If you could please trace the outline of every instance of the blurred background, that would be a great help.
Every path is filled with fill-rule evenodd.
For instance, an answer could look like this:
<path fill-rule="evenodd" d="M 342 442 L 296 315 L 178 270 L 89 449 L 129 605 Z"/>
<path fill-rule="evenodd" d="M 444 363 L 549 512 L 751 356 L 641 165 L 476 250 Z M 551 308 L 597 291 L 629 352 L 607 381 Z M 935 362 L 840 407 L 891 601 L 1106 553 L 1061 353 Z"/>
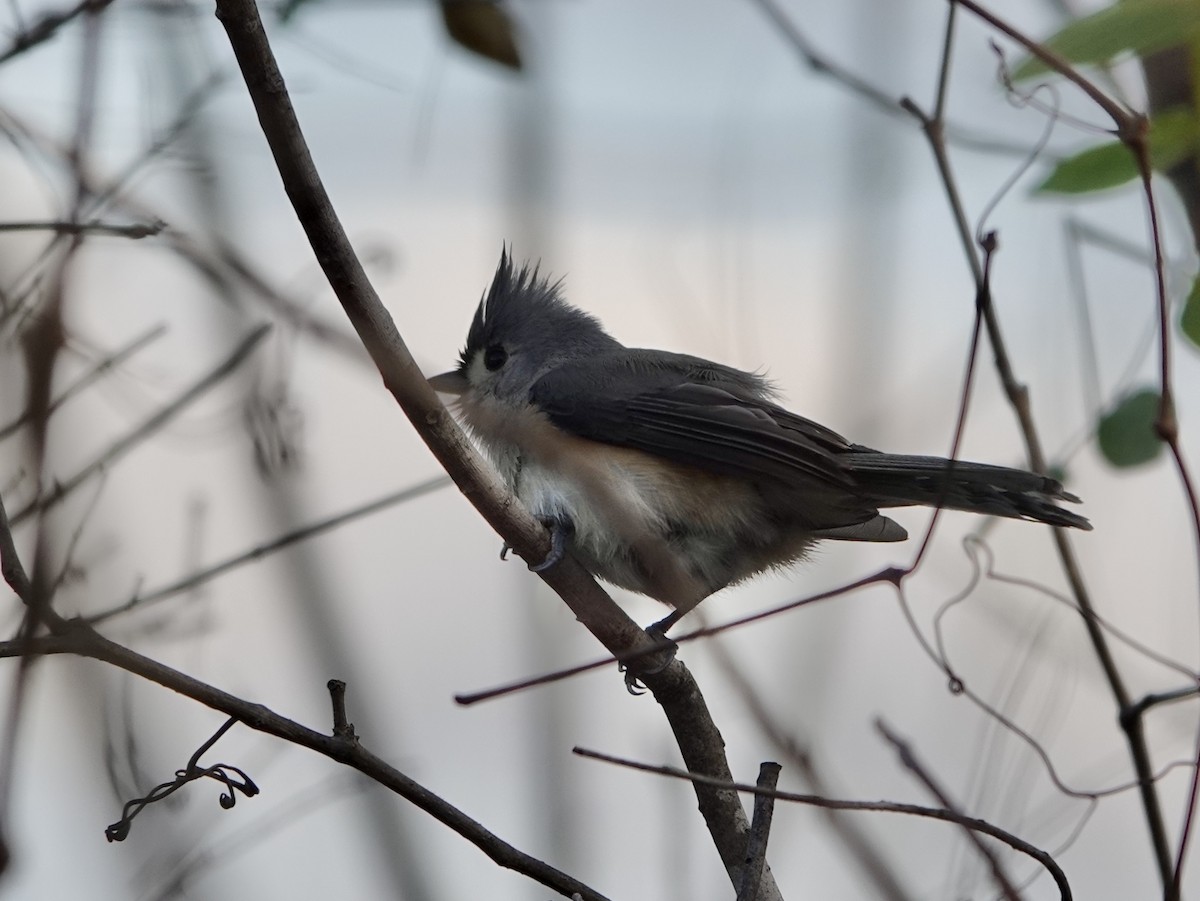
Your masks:
<path fill-rule="evenodd" d="M 120 356 L 49 419 L 44 482 L 72 486 L 44 518 L 60 613 L 94 615 L 146 599 L 103 623 L 105 633 L 192 675 L 321 730 L 331 729 L 327 679 L 348 681 L 349 716 L 366 746 L 512 843 L 616 898 L 719 899 L 731 892 L 688 785 L 572 757 L 573 745 L 675 766 L 679 755 L 653 698 L 628 696 L 614 667 L 465 709 L 452 696 L 596 658 L 603 650 L 520 560 L 499 563 L 500 540 L 445 480 L 359 348 L 290 209 L 220 25 L 207 4 L 118 0 L 0 63 L 0 223 L 103 222 L 80 242 L 45 227 L 0 232 L 0 428 L 20 418 L 26 399 L 21 329 L 60 276 L 65 339 L 53 382 L 60 393 L 114 355 Z M 452 40 L 438 4 L 305 1 L 261 6 L 308 143 L 342 220 L 412 352 L 430 374 L 452 366 L 504 242 L 564 281 L 566 295 L 627 344 L 684 351 L 767 372 L 792 408 L 864 444 L 898 452 L 947 454 L 960 401 L 974 315 L 974 285 L 927 141 L 899 98 L 932 109 L 944 39 L 946 3 L 820 0 L 780 4 L 792 34 L 758 1 L 527 0 L 507 6 L 521 68 L 490 60 Z M 760 760 L 782 760 L 782 789 L 932 804 L 874 728 L 877 717 L 901 734 L 962 807 L 1055 854 L 1080 898 L 1154 897 L 1159 883 L 1136 791 L 1086 797 L 1130 782 L 1132 770 L 1114 702 L 1066 587 L 1047 528 L 946 513 L 904 597 L 883 586 L 843 596 L 682 648 L 723 733 L 735 776 L 753 782 Z M 140 814 L 122 845 L 103 840 L 124 804 L 170 778 L 225 719 L 217 712 L 94 661 L 51 657 L 34 666 L 18 733 L 4 897 L 117 899 L 329 897 L 530 901 L 551 896 L 388 792 L 312 753 L 236 726 L 204 758 L 241 766 L 263 791 L 223 811 L 215 784 L 196 783 Z M 1133 186 L 1076 199 L 1033 194 L 1056 160 L 1102 140 L 1103 116 L 1062 85 L 1038 98 L 1062 110 L 1061 122 L 1005 93 L 989 28 L 961 14 L 948 78 L 949 157 L 970 225 L 998 230 L 993 296 L 1018 378 L 1027 384 L 1043 444 L 1097 530 L 1071 537 L 1099 613 L 1138 644 L 1113 643 L 1132 697 L 1186 687 L 1200 653 L 1195 538 L 1177 476 L 1166 456 L 1118 470 L 1095 449 L 1096 423 L 1133 390 L 1156 384 L 1156 312 L 1144 202 Z M 995 893 L 986 865 L 954 826 L 872 812 L 848 821 L 879 863 L 875 877 L 819 810 L 779 806 L 767 856 L 786 898 L 985 898 Z M 913 561 L 930 512 L 897 513 L 915 539 L 902 546 L 826 545 L 805 566 L 713 596 L 684 624 L 718 623 Z M 961 450 L 963 458 L 1025 466 L 1024 444 L 984 346 Z M 1194 756 L 1196 704 L 1186 700 L 1146 715 L 1156 772 Z M 0 431 L 0 491 L 11 516 L 36 497 L 26 429 Z M 190 587 L 158 591 L 305 526 L 382 499 L 379 509 Z M 1184 208 L 1159 184 L 1173 302 L 1183 301 L 1196 265 Z M 1183 448 L 1198 451 L 1200 355 L 1173 329 Z M 1052 35 L 1075 10 L 1046 0 L 1013 0 L 1001 12 L 1034 37 Z M 14 0 L 0 12 L 1 46 L 72 3 Z M 959 693 L 922 644 L 938 647 L 969 690 L 1033 737 L 1036 749 Z M 1191 770 L 1181 765 L 1160 779 L 1168 830 L 1178 835 Z M 801 59 L 796 37 L 886 99 L 880 104 Z M 202 394 L 172 407 L 265 323 L 273 327 Z M 1106 83 L 1144 107 L 1139 68 L 1118 65 Z M 615 593 L 639 623 L 664 615 L 652 601 Z M 126 450 L 111 448 L 167 407 L 174 414 Z M 1003 857 L 1020 884 L 1041 872 L 1029 858 Z M 1028 898 L 1059 897 L 1044 873 L 1027 887 Z M 14 532 L 27 554 L 37 538 L 29 516 Z M 1019 583 L 976 577 L 983 558 Z M 8 635 L 20 624 L 19 602 L 4 594 Z"/>

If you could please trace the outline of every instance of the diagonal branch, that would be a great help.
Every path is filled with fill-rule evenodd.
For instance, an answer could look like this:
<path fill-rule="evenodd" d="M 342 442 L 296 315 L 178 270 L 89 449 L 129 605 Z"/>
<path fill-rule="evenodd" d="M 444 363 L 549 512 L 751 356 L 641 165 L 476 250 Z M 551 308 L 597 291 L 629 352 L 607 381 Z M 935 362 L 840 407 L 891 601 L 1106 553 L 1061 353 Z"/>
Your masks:
<path fill-rule="evenodd" d="M 576 893 L 588 901 L 609 901 L 603 895 L 572 877 L 508 844 L 457 808 L 367 750 L 355 736 L 343 734 L 326 735 L 295 722 L 263 706 L 228 693 L 145 656 L 103 636 L 83 620 L 67 620 L 47 608 L 44 622 L 50 634 L 0 642 L 0 658 L 18 657 L 23 659 L 50 654 L 72 654 L 102 661 L 160 685 L 225 714 L 248 727 L 314 751 L 358 771 L 417 806 L 480 848 L 497 864 L 523 874 L 567 897 Z M 0 567 L 6 580 L 26 605 L 31 604 L 34 590 L 17 553 L 0 499 Z M 188 768 L 224 733 L 224 728 L 195 752 Z"/>
<path fill-rule="evenodd" d="M 768 793 L 776 789 L 782 766 L 774 762 L 765 762 L 760 765 L 760 770 L 757 786 L 765 791 L 755 795 L 753 819 L 745 856 L 746 864 L 736 901 L 754 901 L 758 896 L 759 887 L 774 811 L 774 796 Z"/>
<path fill-rule="evenodd" d="M 332 289 L 391 392 L 414 427 L 467 498 L 515 551 L 528 562 L 543 560 L 550 547 L 546 531 L 503 486 L 473 450 L 466 437 L 428 385 L 358 260 L 315 168 L 254 2 L 247 0 L 217 0 L 217 16 L 225 28 L 286 191 Z M 719 778 L 729 773 L 723 742 L 696 683 L 678 659 L 659 673 L 642 679 L 662 705 L 689 769 Z M 578 562 L 569 557 L 540 575 L 615 657 L 644 652 L 648 669 L 655 668 L 657 643 L 621 610 Z M 696 787 L 701 810 L 733 885 L 739 884 L 749 823 L 735 791 Z M 769 872 L 765 871 L 760 896 L 765 901 L 780 897 Z"/>
<path fill-rule="evenodd" d="M 26 642 L 0 642 L 0 657 L 12 657 L 26 651 L 38 654 L 72 654 L 102 661 L 160 685 L 237 719 L 248 727 L 311 750 L 354 769 L 410 802 L 477 846 L 497 864 L 518 872 L 566 896 L 577 893 L 589 901 L 607 901 L 606 897 L 572 877 L 508 844 L 462 811 L 376 756 L 356 741 L 318 732 L 264 707 L 228 693 L 146 657 L 103 636 L 79 620 L 60 620 L 51 635 Z"/>
<path fill-rule="evenodd" d="M 1016 378 L 990 293 L 981 291 L 986 283 L 983 267 L 973 246 L 973 238 L 944 141 L 944 122 L 923 112 L 913 101 L 906 99 L 902 105 L 919 121 L 928 140 L 946 192 L 963 249 L 981 295 L 984 321 L 998 376 L 1018 422 L 1032 470 L 1047 472 L 1047 463 L 1033 415 L 1028 388 Z M 1075 599 L 1084 616 L 1085 627 L 1119 710 L 1128 708 L 1130 696 L 1100 624 L 1074 550 L 1063 529 L 1053 529 L 1053 537 L 1060 562 Z M 1164 885 L 1170 885 L 1172 869 L 1169 846 L 1159 797 L 1154 781 L 1150 751 L 1140 720 L 1125 724 L 1126 739 L 1140 786 L 1140 793 L 1158 869 Z M 951 4 L 962 6 L 1017 42 L 1048 65 L 1074 82 L 1115 120 L 1119 137 L 1126 139 L 1139 132 L 1134 120 L 1140 119 L 1112 100 L 1056 55 L 969 0 L 950 0 Z"/>
<path fill-rule="evenodd" d="M 53 38 L 60 29 L 84 13 L 93 14 L 98 13 L 113 2 L 113 0 L 80 0 L 75 6 L 65 10 L 44 13 L 39 20 L 30 27 L 23 29 L 16 34 L 8 48 L 0 53 L 0 65 Z"/>
<path fill-rule="evenodd" d="M 64 390 L 47 405 L 45 415 L 50 416 L 70 399 L 99 378 L 119 365 L 145 346 L 166 333 L 166 325 L 159 324 L 136 338 L 122 348 L 98 361 L 85 373 Z M 6 438 L 31 421 L 32 417 L 28 410 L 15 419 L 0 427 L 0 439 Z"/>
<path fill-rule="evenodd" d="M 139 426 L 116 441 L 72 476 L 62 482 L 57 483 L 51 492 L 34 500 L 11 517 L 11 525 L 16 526 L 35 513 L 45 511 L 55 506 L 95 474 L 110 465 L 170 421 L 184 409 L 240 366 L 270 331 L 270 325 L 264 324 L 254 329 L 238 343 L 231 354 L 217 366 L 182 392 L 177 398 L 157 411 Z"/>
<path fill-rule="evenodd" d="M 819 795 L 788 792 L 768 789 L 755 785 L 730 781 L 722 784 L 731 790 L 756 795 L 769 794 L 776 799 L 827 809 L 849 811 L 871 811 L 903 814 L 954 823 L 996 839 L 1037 861 L 1049 872 L 1058 887 L 1062 901 L 1071 901 L 1073 896 L 1066 875 L 1051 855 L 1017 836 L 985 820 L 965 815 L 949 809 L 924 807 L 919 805 L 882 801 L 856 801 L 827 798 Z M 636 770 L 694 782 L 700 781 L 715 782 L 711 778 L 683 771 L 673 767 L 647 764 L 577 747 L 572 751 L 579 756 Z"/>
<path fill-rule="evenodd" d="M 909 744 L 888 728 L 882 719 L 877 719 L 875 724 L 878 731 L 896 750 L 904 766 L 916 775 L 943 808 L 960 815 L 960 811 L 950 800 L 946 792 L 918 760 Z M 1001 894 L 1010 901 L 1020 901 L 1020 895 L 1008 876 L 999 860 L 993 852 L 983 841 L 978 831 L 964 826 L 968 838 L 987 862 Z"/>
<path fill-rule="evenodd" d="M 89 623 L 96 625 L 127 612 L 138 610 L 165 600 L 182 592 L 191 590 L 243 565 L 260 560 L 294 544 L 325 533 L 356 519 L 416 498 L 445 486 L 449 482 L 446 476 L 440 476 L 385 496 L 343 512 L 306 525 L 193 573 L 145 594 L 136 593 L 131 599 L 86 617 Z"/>

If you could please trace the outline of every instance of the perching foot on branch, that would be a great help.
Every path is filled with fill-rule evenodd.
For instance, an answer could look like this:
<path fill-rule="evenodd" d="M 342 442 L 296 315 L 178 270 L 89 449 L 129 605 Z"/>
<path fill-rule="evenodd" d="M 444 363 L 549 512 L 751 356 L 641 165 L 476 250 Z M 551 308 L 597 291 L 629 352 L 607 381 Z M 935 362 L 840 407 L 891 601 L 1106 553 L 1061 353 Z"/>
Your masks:
<path fill-rule="evenodd" d="M 538 517 L 539 521 L 551 532 L 551 548 L 545 559 L 538 564 L 529 566 L 529 570 L 533 572 L 541 572 L 547 570 L 562 560 L 565 555 L 566 544 L 567 540 L 574 532 L 574 525 L 570 519 L 565 517 Z"/>
<path fill-rule="evenodd" d="M 627 691 L 636 696 L 642 694 L 647 690 L 640 680 L 640 676 L 652 676 L 662 672 L 675 660 L 678 644 L 666 636 L 666 632 L 682 616 L 677 610 L 668 616 L 646 628 L 647 633 L 663 653 L 657 662 L 646 666 L 636 665 L 630 661 L 619 663 L 619 671 L 623 672 Z M 638 665 L 651 654 L 637 656 L 636 661 Z"/>
<path fill-rule="evenodd" d="M 551 549 L 543 560 L 536 564 L 530 564 L 528 568 L 533 572 L 542 572 L 550 568 L 562 560 L 565 555 L 567 539 L 574 533 L 574 526 L 570 519 L 565 517 L 538 516 L 538 520 L 550 532 L 551 542 Z M 508 552 L 514 548 L 506 542 L 502 546 L 500 557 L 502 561 L 507 559 Z"/>

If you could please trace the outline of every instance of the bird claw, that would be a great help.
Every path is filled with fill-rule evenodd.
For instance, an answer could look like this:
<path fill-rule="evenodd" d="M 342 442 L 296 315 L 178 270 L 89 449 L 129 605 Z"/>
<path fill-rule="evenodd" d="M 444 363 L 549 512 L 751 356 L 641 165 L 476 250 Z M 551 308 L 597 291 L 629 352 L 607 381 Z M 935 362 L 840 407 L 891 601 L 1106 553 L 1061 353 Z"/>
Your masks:
<path fill-rule="evenodd" d="M 573 531 L 573 527 L 569 520 L 555 517 L 539 517 L 539 521 L 550 531 L 551 543 L 551 548 L 545 559 L 539 563 L 528 565 L 530 571 L 539 573 L 549 569 L 561 561 L 565 555 L 567 539 Z"/>
<path fill-rule="evenodd" d="M 528 568 L 533 572 L 543 572 L 561 561 L 565 555 L 567 538 L 573 533 L 573 526 L 569 519 L 552 517 L 537 517 L 543 526 L 550 531 L 551 543 L 551 548 L 545 559 L 536 564 L 530 564 Z M 504 541 L 500 554 L 500 561 L 506 561 L 509 553 L 515 548 L 510 544 Z"/>
<path fill-rule="evenodd" d="M 659 647 L 658 652 L 664 652 L 664 657 L 655 665 L 645 668 L 639 667 L 636 673 L 629 663 L 623 662 L 619 664 L 619 671 L 623 673 L 627 691 L 634 696 L 644 694 L 647 690 L 645 685 L 640 681 L 642 676 L 654 676 L 666 670 L 676 658 L 678 644 L 667 637 L 665 633 L 679 618 L 676 612 L 648 627 L 645 631 Z M 637 659 L 642 660 L 645 655 L 639 655 Z"/>

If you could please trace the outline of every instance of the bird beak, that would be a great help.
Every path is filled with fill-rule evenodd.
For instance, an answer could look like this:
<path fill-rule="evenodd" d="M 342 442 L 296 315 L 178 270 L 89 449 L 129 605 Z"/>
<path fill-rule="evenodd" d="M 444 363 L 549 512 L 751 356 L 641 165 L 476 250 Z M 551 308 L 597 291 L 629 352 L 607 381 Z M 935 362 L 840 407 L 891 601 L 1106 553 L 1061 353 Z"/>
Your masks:
<path fill-rule="evenodd" d="M 453 370 L 436 375 L 428 379 L 428 384 L 438 393 L 460 396 L 467 392 L 469 384 L 465 376 L 457 370 Z"/>

